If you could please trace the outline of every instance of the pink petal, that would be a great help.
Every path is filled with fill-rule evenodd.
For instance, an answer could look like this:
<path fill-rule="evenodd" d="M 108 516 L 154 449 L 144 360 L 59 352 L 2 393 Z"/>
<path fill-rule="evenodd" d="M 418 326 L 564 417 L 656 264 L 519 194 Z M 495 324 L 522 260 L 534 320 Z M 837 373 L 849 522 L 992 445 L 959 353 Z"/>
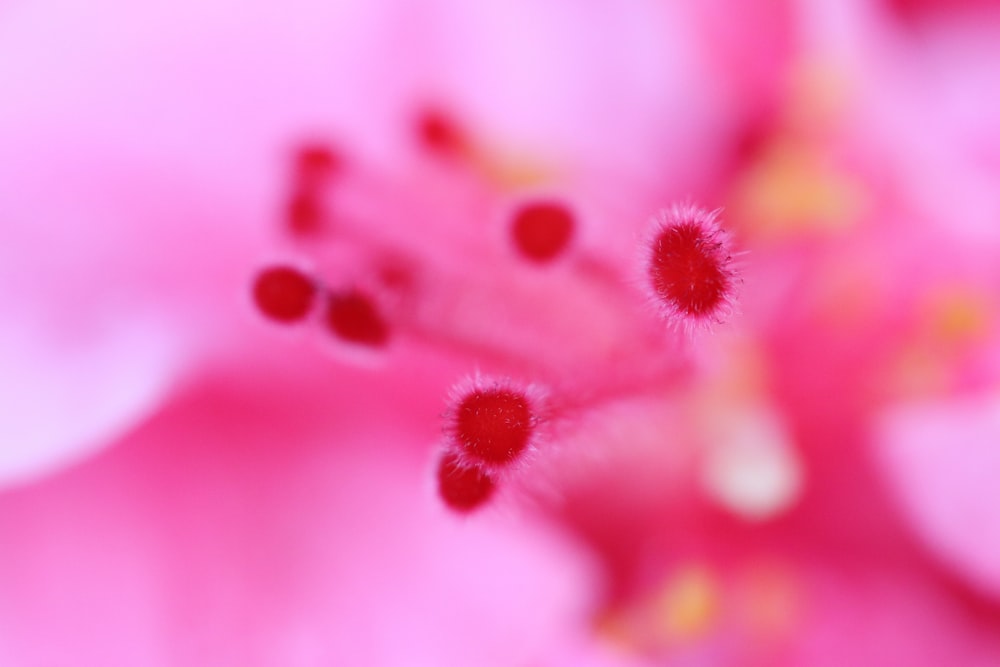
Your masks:
<path fill-rule="evenodd" d="M 938 402 L 907 405 L 890 410 L 884 415 L 878 431 L 879 448 L 883 469 L 915 531 L 938 556 L 970 584 L 1000 596 L 1000 485 L 1000 403 L 995 396 L 976 398 L 954 398 Z"/>
<path fill-rule="evenodd" d="M 148 414 L 170 387 L 177 373 L 175 344 L 155 319 L 137 317 L 103 322 L 99 330 L 74 334 L 70 342 L 34 323 L 8 318 L 0 332 L 0 366 L 4 375 L 0 391 L 0 486 L 30 479 L 59 466 L 65 465 L 109 444 Z"/>
<path fill-rule="evenodd" d="M 116 447 L 72 470 L 0 496 L 0 655 L 6 664 L 183 665 L 521 665 L 569 640 L 584 611 L 592 584 L 589 568 L 580 553 L 546 529 L 494 515 L 467 522 L 448 513 L 433 494 L 425 457 L 412 454 L 414 438 L 434 439 L 396 407 L 404 387 L 388 392 L 376 374 L 344 370 L 305 391 L 301 373 L 292 378 L 268 371 L 225 376 L 194 389 Z"/>

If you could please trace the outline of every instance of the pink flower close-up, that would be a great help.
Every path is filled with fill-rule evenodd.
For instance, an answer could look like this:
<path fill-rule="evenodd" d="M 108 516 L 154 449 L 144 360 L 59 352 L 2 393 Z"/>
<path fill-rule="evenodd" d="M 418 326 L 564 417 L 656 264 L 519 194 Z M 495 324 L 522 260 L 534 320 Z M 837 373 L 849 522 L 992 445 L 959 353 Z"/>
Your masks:
<path fill-rule="evenodd" d="M 0 15 L 0 667 L 307 667 L 1000 666 L 1000 6 L 991 0 L 506 0 L 291 0 L 285 3 L 8 0 Z"/>

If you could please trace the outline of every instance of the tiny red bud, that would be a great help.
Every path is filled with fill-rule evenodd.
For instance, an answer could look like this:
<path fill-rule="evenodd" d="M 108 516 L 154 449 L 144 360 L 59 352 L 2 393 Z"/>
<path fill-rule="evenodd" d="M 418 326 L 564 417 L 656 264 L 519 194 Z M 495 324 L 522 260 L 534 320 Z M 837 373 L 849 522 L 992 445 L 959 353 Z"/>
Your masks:
<path fill-rule="evenodd" d="M 328 145 L 317 142 L 312 142 L 300 146 L 294 157 L 295 179 L 300 186 L 310 188 L 321 185 L 340 169 L 342 162 L 341 157 Z"/>
<path fill-rule="evenodd" d="M 323 195 L 319 191 L 309 188 L 304 188 L 293 192 L 286 205 L 286 220 L 289 228 L 296 236 L 312 236 L 322 231 L 325 225 L 326 215 L 322 199 Z"/>
<path fill-rule="evenodd" d="M 478 467 L 463 464 L 457 455 L 453 453 L 446 453 L 439 462 L 437 473 L 438 492 L 443 501 L 452 509 L 461 512 L 467 512 L 478 508 L 490 499 L 495 489 L 495 483 L 489 475 Z"/>
<path fill-rule="evenodd" d="M 522 206 L 514 214 L 511 231 L 515 247 L 527 259 L 540 263 L 549 262 L 562 253 L 570 243 L 574 232 L 574 218 L 568 208 L 557 202 L 534 202 Z"/>
<path fill-rule="evenodd" d="M 465 150 L 466 142 L 463 132 L 450 117 L 435 109 L 428 109 L 419 115 L 416 122 L 416 131 L 418 140 L 423 147 L 430 152 L 445 156 L 455 155 Z"/>
<path fill-rule="evenodd" d="M 254 279 L 252 290 L 253 300 L 259 311 L 267 318 L 280 323 L 294 323 L 303 320 L 311 311 L 316 298 L 317 287 L 313 279 L 294 267 L 281 265 L 269 267 L 260 271 Z"/>
<path fill-rule="evenodd" d="M 325 322 L 330 332 L 343 341 L 355 344 L 372 347 L 382 347 L 387 343 L 389 336 L 389 326 L 369 296 L 356 291 L 328 294 L 326 305 Z"/>

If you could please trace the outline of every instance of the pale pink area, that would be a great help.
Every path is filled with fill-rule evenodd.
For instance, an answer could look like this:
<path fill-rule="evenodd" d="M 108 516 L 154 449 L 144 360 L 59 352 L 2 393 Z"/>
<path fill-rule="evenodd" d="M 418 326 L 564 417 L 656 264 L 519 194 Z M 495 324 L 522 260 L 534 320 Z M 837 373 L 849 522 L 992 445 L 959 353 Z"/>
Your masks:
<path fill-rule="evenodd" d="M 43 326 L 31 327 L 23 322 L 8 322 L 0 332 L 0 364 L 6 380 L 0 385 L 0 402 L 4 407 L 0 417 L 0 485 L 26 481 L 55 467 L 80 457 L 115 440 L 136 420 L 146 416 L 170 388 L 177 373 L 177 361 L 173 352 L 174 344 L 152 318 L 144 322 L 137 316 L 126 320 L 101 323 L 91 335 L 80 336 L 79 330 L 70 344 Z"/>
<path fill-rule="evenodd" d="M 654 667 L 664 663 L 612 645 L 609 642 L 591 638 L 582 638 L 574 642 L 569 642 L 547 658 L 543 664 L 547 667 Z"/>
<path fill-rule="evenodd" d="M 993 395 L 975 398 L 961 398 L 901 405 L 886 412 L 879 426 L 879 447 L 884 472 L 914 530 L 943 561 L 952 567 L 971 584 L 1000 597 L 1000 516 L 997 512 L 997 481 L 1000 471 L 1000 404 Z"/>
<path fill-rule="evenodd" d="M 0 418 L 0 483 L 45 472 L 106 444 L 141 419 L 219 343 L 243 315 L 240 298 L 251 255 L 248 246 L 219 229 L 220 223 L 242 217 L 225 203 L 206 198 L 201 186 L 191 180 L 162 178 L 156 168 L 100 152 L 90 154 L 76 142 L 31 146 L 25 137 L 11 135 L 5 145 L 14 146 L 18 160 L 0 159 L 0 301 L 4 309 L 0 330 L 0 357 L 5 376 L 5 410 Z"/>
<path fill-rule="evenodd" d="M 1000 194 L 995 186 L 1000 168 L 1000 6 L 973 2 L 942 3 L 927 13 L 918 30 L 890 10 L 892 4 L 933 5 L 937 3 L 852 0 L 803 3 L 802 24 L 810 45 L 809 55 L 832 76 L 832 86 L 840 86 L 849 140 L 834 151 L 852 158 L 872 194 L 887 198 L 909 227 L 925 225 L 967 244 L 1000 244 L 996 220 L 1000 213 Z"/>
<path fill-rule="evenodd" d="M 2 494 L 0 520 L 0 654 L 10 666 L 39 664 L 166 665 L 522 665 L 571 637 L 576 621 L 586 609 L 591 571 L 579 552 L 542 528 L 500 514 L 466 521 L 446 512 L 429 487 L 429 476 L 411 442 L 427 429 L 415 425 L 413 411 L 394 409 L 405 387 L 386 392 L 378 375 L 341 369 L 335 374 L 313 374 L 311 392 L 301 393 L 304 370 L 291 377 L 264 367 L 199 382 L 113 450 L 31 487 Z M 352 401 L 345 401 L 344 386 L 352 386 Z"/>

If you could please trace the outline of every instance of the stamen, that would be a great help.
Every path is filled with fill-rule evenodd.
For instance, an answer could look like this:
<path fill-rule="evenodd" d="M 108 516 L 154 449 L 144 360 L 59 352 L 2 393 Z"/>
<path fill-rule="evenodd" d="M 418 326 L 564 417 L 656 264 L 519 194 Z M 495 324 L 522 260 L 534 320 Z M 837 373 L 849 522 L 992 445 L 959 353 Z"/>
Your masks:
<path fill-rule="evenodd" d="M 298 150 L 294 160 L 295 179 L 299 186 L 308 189 L 322 185 L 340 169 L 342 162 L 341 157 L 329 146 L 322 143 L 315 142 L 302 145 Z"/>
<path fill-rule="evenodd" d="M 464 452 L 474 459 L 489 464 L 500 465 L 509 464 L 520 456 L 528 445 L 535 428 L 535 421 L 530 400 L 526 393 L 512 387 L 495 386 L 487 388 L 474 388 L 460 398 L 454 411 L 451 429 L 453 436 Z"/>
<path fill-rule="evenodd" d="M 371 347 L 382 347 L 387 343 L 389 336 L 389 327 L 371 299 L 357 290 L 330 294 L 327 298 L 325 316 L 325 322 L 332 334 L 346 342 Z"/>
<path fill-rule="evenodd" d="M 715 214 L 691 205 L 677 205 L 659 215 L 651 242 L 648 270 L 653 295 L 663 307 L 666 316 L 699 322 L 721 320 L 732 300 L 736 281 L 728 237 L 715 221 Z"/>
<path fill-rule="evenodd" d="M 294 267 L 282 265 L 265 268 L 258 273 L 254 280 L 252 294 L 256 307 L 265 317 L 280 323 L 294 323 L 303 320 L 311 311 L 316 298 L 317 287 L 313 279 Z"/>
<path fill-rule="evenodd" d="M 445 156 L 456 156 L 464 151 L 467 143 L 464 134 L 451 118 L 436 109 L 427 109 L 418 117 L 416 128 L 418 140 L 423 147 L 430 152 Z"/>
<path fill-rule="evenodd" d="M 301 236 L 313 236 L 322 231 L 325 226 L 325 212 L 320 191 L 310 188 L 305 188 L 294 191 L 287 204 L 286 213 L 286 219 L 289 229 L 295 234 Z"/>
<path fill-rule="evenodd" d="M 440 461 L 437 472 L 438 490 L 440 497 L 451 509 L 461 512 L 466 512 L 476 509 L 489 500 L 495 490 L 495 483 L 489 475 L 478 467 L 464 465 L 455 453 L 446 453 Z"/>
<path fill-rule="evenodd" d="M 574 231 L 574 218 L 568 208 L 558 202 L 533 202 L 523 206 L 514 214 L 511 232 L 515 246 L 520 253 L 528 259 L 540 263 L 549 262 L 562 253 L 568 246 Z"/>

